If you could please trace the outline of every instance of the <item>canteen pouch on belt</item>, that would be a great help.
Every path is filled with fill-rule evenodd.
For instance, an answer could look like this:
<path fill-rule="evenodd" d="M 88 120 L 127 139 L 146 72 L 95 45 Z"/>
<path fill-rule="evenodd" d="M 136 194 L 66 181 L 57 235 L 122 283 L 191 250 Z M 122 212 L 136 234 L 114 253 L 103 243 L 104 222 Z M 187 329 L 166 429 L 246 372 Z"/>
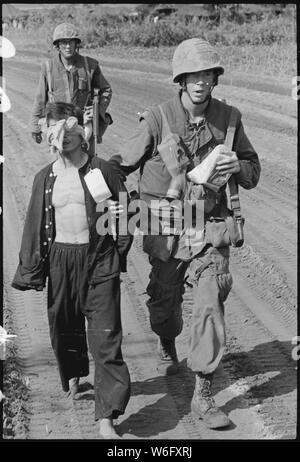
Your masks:
<path fill-rule="evenodd" d="M 205 242 L 211 245 L 216 248 L 225 247 L 231 245 L 234 247 L 241 247 L 244 241 L 243 230 L 244 218 L 241 218 L 242 224 L 240 225 L 237 220 L 234 216 L 230 215 L 224 219 L 214 217 L 207 221 L 205 225 Z"/>
<path fill-rule="evenodd" d="M 217 218 L 213 217 L 205 223 L 205 242 L 211 245 L 216 248 L 225 247 L 230 245 L 230 239 L 227 227 L 224 218 Z"/>

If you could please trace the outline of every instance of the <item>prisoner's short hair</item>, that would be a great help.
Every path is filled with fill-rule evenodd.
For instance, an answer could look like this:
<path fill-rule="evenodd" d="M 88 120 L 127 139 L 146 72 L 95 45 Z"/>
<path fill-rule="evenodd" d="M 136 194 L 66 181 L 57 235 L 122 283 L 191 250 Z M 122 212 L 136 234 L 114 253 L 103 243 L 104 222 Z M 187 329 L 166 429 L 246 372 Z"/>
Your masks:
<path fill-rule="evenodd" d="M 83 125 L 83 112 L 80 107 L 74 105 L 70 103 L 62 102 L 48 102 L 45 109 L 45 115 L 47 123 L 47 126 L 49 126 L 49 119 L 53 119 L 57 121 L 72 116 L 77 117 L 79 125 Z"/>

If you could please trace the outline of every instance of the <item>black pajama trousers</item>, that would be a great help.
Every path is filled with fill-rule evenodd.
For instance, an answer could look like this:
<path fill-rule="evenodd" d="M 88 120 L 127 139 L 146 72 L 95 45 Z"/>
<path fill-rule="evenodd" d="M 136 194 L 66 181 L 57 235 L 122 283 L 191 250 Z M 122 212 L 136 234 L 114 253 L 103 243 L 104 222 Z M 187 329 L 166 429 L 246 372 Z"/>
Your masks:
<path fill-rule="evenodd" d="M 56 356 L 63 390 L 69 391 L 69 379 L 75 377 L 83 377 L 89 375 L 89 366 L 87 342 L 95 365 L 94 387 L 95 393 L 95 420 L 111 417 L 115 419 L 124 412 L 130 396 L 130 379 L 127 366 L 123 359 L 121 350 L 122 334 L 120 307 L 120 280 L 118 276 L 92 286 L 88 286 L 87 259 L 88 244 L 67 244 L 54 242 L 51 249 L 49 259 L 48 304 L 48 315 L 51 343 Z M 85 316 L 87 320 L 87 339 L 86 337 Z"/>

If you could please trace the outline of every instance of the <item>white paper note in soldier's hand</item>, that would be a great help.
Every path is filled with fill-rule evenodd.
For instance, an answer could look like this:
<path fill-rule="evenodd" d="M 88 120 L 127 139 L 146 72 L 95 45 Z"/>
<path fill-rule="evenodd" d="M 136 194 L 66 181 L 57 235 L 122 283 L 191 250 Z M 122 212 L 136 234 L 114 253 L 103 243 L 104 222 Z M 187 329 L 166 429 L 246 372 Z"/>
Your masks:
<path fill-rule="evenodd" d="M 224 185 L 229 179 L 232 174 L 224 174 L 220 172 L 216 169 L 217 162 L 232 156 L 234 153 L 228 149 L 225 145 L 217 145 L 211 152 L 202 162 L 191 171 L 187 173 L 189 180 L 197 184 L 205 184 L 213 186 L 218 188 Z"/>
<path fill-rule="evenodd" d="M 107 199 L 112 195 L 110 190 L 106 182 L 100 169 L 98 168 L 93 168 L 85 175 L 84 179 L 89 190 L 91 194 L 95 201 L 95 202 L 99 203 Z"/>

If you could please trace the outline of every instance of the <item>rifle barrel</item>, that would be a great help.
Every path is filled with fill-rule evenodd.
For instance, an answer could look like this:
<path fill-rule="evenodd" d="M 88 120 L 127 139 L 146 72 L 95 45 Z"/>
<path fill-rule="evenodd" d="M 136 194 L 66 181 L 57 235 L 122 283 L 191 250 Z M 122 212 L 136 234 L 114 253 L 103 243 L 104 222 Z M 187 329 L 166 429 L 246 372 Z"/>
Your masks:
<path fill-rule="evenodd" d="M 97 145 L 99 142 L 99 114 L 100 94 L 99 89 L 94 89 L 93 104 L 93 131 L 94 141 L 95 151 L 95 155 L 97 155 Z"/>

